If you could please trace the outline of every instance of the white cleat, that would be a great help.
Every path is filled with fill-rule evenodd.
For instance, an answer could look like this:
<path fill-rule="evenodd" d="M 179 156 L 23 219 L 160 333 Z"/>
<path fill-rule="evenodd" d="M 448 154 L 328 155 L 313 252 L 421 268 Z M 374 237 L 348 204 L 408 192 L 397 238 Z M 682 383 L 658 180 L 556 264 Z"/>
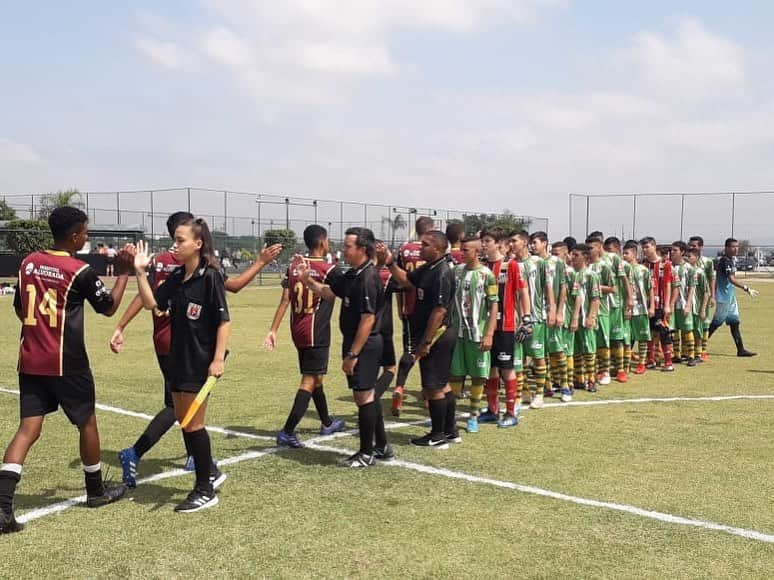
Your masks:
<path fill-rule="evenodd" d="M 541 394 L 536 394 L 533 399 L 530 405 L 531 410 L 532 409 L 538 409 L 543 408 L 544 404 L 544 396 Z"/>
<path fill-rule="evenodd" d="M 599 381 L 600 386 L 601 385 L 609 385 L 611 382 L 611 378 L 610 374 L 606 372 L 602 376 Z"/>

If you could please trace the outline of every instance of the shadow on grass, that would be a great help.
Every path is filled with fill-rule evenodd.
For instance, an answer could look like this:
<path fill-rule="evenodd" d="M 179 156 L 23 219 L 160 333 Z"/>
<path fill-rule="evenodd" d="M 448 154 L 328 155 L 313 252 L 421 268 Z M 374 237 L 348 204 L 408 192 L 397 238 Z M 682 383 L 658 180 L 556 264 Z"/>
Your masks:
<path fill-rule="evenodd" d="M 135 503 L 146 506 L 150 506 L 151 511 L 156 511 L 160 509 L 168 509 L 176 505 L 183 500 L 193 487 L 195 475 L 192 472 L 189 478 L 184 477 L 174 478 L 177 484 L 173 487 L 151 483 L 142 484 L 133 490 L 129 491 L 125 499 L 129 499 Z"/>
<path fill-rule="evenodd" d="M 753 369 L 745 371 L 749 373 L 768 374 L 774 374 L 774 370 L 760 370 Z"/>

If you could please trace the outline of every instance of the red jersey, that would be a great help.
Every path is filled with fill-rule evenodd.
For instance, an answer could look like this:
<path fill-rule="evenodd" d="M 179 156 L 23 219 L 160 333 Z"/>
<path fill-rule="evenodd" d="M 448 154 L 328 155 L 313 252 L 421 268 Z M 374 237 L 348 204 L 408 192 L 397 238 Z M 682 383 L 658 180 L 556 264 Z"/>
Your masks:
<path fill-rule="evenodd" d="M 492 271 L 498 283 L 498 291 L 500 307 L 498 314 L 496 330 L 506 332 L 516 332 L 516 312 L 519 291 L 527 285 L 521 274 L 518 260 L 504 258 L 496 261 L 485 260 L 484 264 Z"/>
<path fill-rule="evenodd" d="M 405 242 L 400 248 L 398 254 L 397 259 L 398 265 L 408 273 L 412 272 L 426 263 L 420 258 L 421 244 L 419 241 Z M 407 289 L 400 294 L 400 312 L 402 317 L 406 317 L 413 314 L 416 302 L 416 289 Z"/>
<path fill-rule="evenodd" d="M 655 305 L 656 308 L 664 308 L 664 306 L 671 303 L 671 296 L 673 279 L 672 263 L 668 260 L 659 260 L 655 262 L 651 262 L 645 258 L 644 263 L 648 268 L 651 273 L 652 279 L 652 286 L 654 291 Z"/>
<path fill-rule="evenodd" d="M 461 249 L 451 249 L 449 253 L 454 264 L 457 265 L 463 263 L 464 259 L 463 253 Z"/>
<path fill-rule="evenodd" d="M 154 258 L 151 265 L 151 287 L 154 293 L 181 264 L 176 258 L 174 254 L 169 251 L 165 251 Z M 170 351 L 171 337 L 171 318 L 168 316 L 157 316 L 153 314 L 153 339 L 155 351 L 159 355 L 168 355 Z"/>
<path fill-rule="evenodd" d="M 291 333 L 294 344 L 298 350 L 313 347 L 330 347 L 330 321 L 333 310 L 333 303 L 322 299 L 309 290 L 301 280 L 294 261 L 289 267 L 282 282 L 283 288 L 289 289 L 291 312 Z M 309 267 L 311 277 L 325 285 L 328 275 L 338 266 L 328 263 L 323 257 L 305 257 L 304 260 Z"/>
<path fill-rule="evenodd" d="M 84 320 L 83 305 L 87 300 L 99 314 L 109 311 L 113 306 L 113 298 L 91 266 L 63 251 L 49 250 L 31 253 L 21 263 L 13 306 L 21 311 L 23 317 L 18 372 L 24 374 L 58 376 L 81 373 L 90 369 L 84 341 Z"/>

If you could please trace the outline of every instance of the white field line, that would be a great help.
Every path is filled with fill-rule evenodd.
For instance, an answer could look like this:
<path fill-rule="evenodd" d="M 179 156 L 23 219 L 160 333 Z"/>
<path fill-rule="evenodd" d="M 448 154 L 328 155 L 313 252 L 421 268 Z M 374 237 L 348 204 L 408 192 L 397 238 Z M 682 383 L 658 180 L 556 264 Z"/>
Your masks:
<path fill-rule="evenodd" d="M 770 543 L 774 543 L 774 535 L 752 530 L 701 520 L 689 518 L 651 510 L 644 509 L 629 505 L 583 498 L 528 485 L 477 476 L 461 472 L 396 459 L 383 464 L 387 466 L 395 466 L 422 473 L 466 481 L 470 483 L 487 485 L 550 498 L 585 506 L 607 509 L 667 523 L 723 532 L 749 539 Z M 350 455 L 352 451 L 310 442 L 307 446 L 317 450 L 346 455 Z"/>

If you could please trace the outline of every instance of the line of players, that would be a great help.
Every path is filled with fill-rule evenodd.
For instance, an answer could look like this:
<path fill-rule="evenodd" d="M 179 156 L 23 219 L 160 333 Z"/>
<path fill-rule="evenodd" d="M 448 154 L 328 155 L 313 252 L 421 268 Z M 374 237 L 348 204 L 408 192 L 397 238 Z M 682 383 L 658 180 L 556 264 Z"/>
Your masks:
<path fill-rule="evenodd" d="M 496 423 L 504 429 L 519 424 L 519 403 L 541 409 L 545 396 L 559 395 L 563 402 L 571 401 L 576 388 L 593 393 L 614 379 L 622 384 L 652 368 L 672 373 L 676 362 L 691 368 L 707 360 L 707 342 L 711 333 L 724 323 L 729 324 L 740 357 L 755 355 L 743 347 L 733 285 L 755 296 L 757 292 L 735 281 L 733 256 L 739 244 L 730 238 L 716 268 L 711 258 L 702 256 L 703 240 L 699 235 L 660 248 L 652 237 L 624 242 L 594 231 L 579 245 L 572 237 L 550 244 L 545 233 L 507 232 L 495 227 L 463 240 L 463 224 L 450 224 L 444 234 L 434 230 L 433 219 L 421 216 L 416 223 L 417 240 L 403 244 L 395 256 L 380 242 L 367 261 L 381 277 L 383 299 L 373 308 L 377 319 L 370 332 L 380 334 L 383 350 L 372 366 L 382 368 L 373 388 L 377 403 L 398 372 L 391 413 L 399 417 L 403 407 L 407 377 L 415 363 L 420 360 L 423 395 L 434 423 L 432 431 L 412 444 L 438 447 L 461 441 L 452 412 L 467 380 L 470 411 L 466 431 L 476 433 L 480 423 Z M 287 307 L 291 308 L 291 328 L 303 378 L 290 414 L 276 441 L 281 446 L 304 447 L 295 430 L 327 371 L 331 306 L 318 296 L 326 285 L 334 284 L 339 269 L 322 258 L 328 251 L 327 235 L 321 226 L 312 226 L 304 233 L 310 256 L 297 258 L 286 273 L 283 296 L 264 346 L 276 349 L 278 329 Z M 346 464 L 357 467 L 371 465 L 370 458 L 389 459 L 394 455 L 383 434 L 372 447 L 366 444 Z M 392 337 L 392 297 L 395 293 L 403 326 L 403 356 L 396 360 Z M 360 352 L 344 349 L 343 358 L 361 364 Z M 506 411 L 500 415 L 499 394 L 504 386 Z M 358 238 L 369 229 L 352 227 Z M 443 399 L 444 412 L 433 413 Z M 713 318 L 716 292 L 720 301 Z M 479 409 L 485 393 L 487 407 Z M 716 271 L 723 282 L 718 288 Z"/>

